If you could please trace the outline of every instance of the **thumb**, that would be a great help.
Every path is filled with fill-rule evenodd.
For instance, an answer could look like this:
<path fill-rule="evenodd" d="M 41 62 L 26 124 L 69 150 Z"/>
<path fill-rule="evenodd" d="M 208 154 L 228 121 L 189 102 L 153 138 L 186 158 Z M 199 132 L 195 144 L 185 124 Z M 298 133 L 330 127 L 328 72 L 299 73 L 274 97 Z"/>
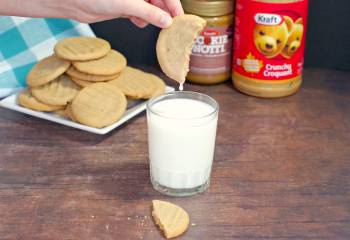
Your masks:
<path fill-rule="evenodd" d="M 132 17 L 129 18 L 131 22 L 135 24 L 137 26 L 141 28 L 143 28 L 147 26 L 148 24 L 148 22 L 144 21 L 144 20 L 137 17 L 132 16 Z"/>
<path fill-rule="evenodd" d="M 126 10 L 127 14 L 133 16 L 140 18 L 158 27 L 162 28 L 166 28 L 170 26 L 172 22 L 172 19 L 170 15 L 166 12 L 161 9 L 142 0 L 140 1 L 136 1 L 132 0 L 134 1 L 130 1 L 129 5 Z"/>

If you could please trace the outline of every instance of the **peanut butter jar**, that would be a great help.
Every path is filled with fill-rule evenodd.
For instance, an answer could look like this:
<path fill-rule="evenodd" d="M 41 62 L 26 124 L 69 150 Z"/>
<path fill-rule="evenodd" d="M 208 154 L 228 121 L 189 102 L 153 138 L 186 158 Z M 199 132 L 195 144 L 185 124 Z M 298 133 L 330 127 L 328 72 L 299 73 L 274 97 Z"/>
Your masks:
<path fill-rule="evenodd" d="M 269 98 L 285 97 L 297 92 L 301 85 L 303 68 L 308 6 L 308 0 L 236 0 L 236 13 L 234 43 L 233 70 L 232 79 L 235 87 L 240 91 L 246 94 L 258 97 Z"/>
<path fill-rule="evenodd" d="M 197 15 L 203 18 L 207 21 L 206 27 L 196 39 L 190 58 L 190 70 L 187 76 L 187 80 L 194 83 L 203 84 L 215 84 L 220 83 L 230 78 L 231 74 L 232 47 L 233 19 L 234 1 L 230 0 L 213 1 L 193 0 L 182 0 L 183 7 L 186 13 Z"/>

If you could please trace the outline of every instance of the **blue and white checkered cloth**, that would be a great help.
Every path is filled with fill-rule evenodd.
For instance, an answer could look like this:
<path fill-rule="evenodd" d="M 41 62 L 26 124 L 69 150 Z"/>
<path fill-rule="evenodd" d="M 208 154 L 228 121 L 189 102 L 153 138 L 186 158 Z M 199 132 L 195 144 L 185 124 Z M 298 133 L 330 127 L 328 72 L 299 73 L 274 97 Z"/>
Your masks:
<path fill-rule="evenodd" d="M 0 98 L 4 97 L 26 86 L 26 76 L 29 71 L 37 61 L 52 54 L 55 43 L 60 39 L 72 36 L 78 36 L 82 35 L 87 36 L 95 36 L 91 29 L 87 24 L 82 24 L 74 21 L 63 19 L 42 19 L 34 18 L 12 17 L 4 17 L 0 16 Z"/>

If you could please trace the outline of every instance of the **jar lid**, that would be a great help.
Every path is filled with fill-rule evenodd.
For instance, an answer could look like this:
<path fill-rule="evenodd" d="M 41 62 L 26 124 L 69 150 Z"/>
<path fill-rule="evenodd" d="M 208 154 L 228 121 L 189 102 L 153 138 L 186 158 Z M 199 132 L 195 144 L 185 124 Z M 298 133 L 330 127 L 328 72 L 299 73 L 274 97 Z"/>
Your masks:
<path fill-rule="evenodd" d="M 234 6 L 234 1 L 232 0 L 182 0 L 182 4 L 185 11 L 185 12 L 194 14 L 202 16 L 219 16 L 226 15 L 233 12 Z"/>

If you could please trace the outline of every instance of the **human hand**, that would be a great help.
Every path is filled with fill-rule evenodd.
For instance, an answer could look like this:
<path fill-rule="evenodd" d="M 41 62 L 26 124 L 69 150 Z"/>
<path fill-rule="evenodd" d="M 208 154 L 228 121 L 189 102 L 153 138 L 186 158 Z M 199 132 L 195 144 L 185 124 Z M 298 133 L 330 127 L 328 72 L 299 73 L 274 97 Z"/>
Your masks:
<path fill-rule="evenodd" d="M 25 0 L 0 0 L 0 15 L 14 16 L 48 18 L 70 18 L 81 22 L 90 23 L 121 17 L 129 18 L 134 24 L 140 27 L 144 27 L 149 23 L 162 28 L 165 28 L 171 25 L 172 21 L 172 17 L 183 14 L 183 10 L 181 5 L 180 0 L 59 0 Z"/>
<path fill-rule="evenodd" d="M 121 17 L 129 18 L 133 23 L 139 27 L 145 27 L 150 23 L 161 28 L 165 28 L 170 26 L 172 22 L 172 17 L 183 14 L 184 13 L 181 5 L 180 0 L 107 0 L 75 0 L 73 14 L 72 18 L 78 21 L 89 23 L 96 22 Z"/>

